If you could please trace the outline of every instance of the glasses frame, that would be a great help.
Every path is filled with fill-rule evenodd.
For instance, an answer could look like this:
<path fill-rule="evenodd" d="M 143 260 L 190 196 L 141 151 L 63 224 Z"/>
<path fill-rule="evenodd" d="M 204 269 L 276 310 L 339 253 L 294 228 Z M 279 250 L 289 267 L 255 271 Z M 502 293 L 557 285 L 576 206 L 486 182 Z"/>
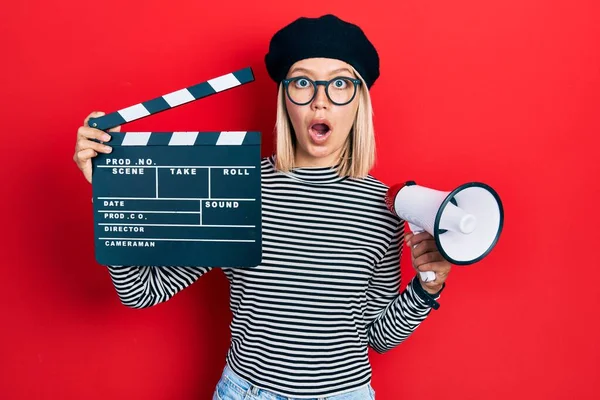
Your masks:
<path fill-rule="evenodd" d="M 321 85 L 325 87 L 325 92 L 327 97 L 331 103 L 335 105 L 340 106 L 346 105 L 352 102 L 356 95 L 357 89 L 362 82 L 360 79 L 353 78 L 345 76 L 337 76 L 329 80 L 313 80 L 305 76 L 299 76 L 291 78 L 282 80 L 285 87 L 286 94 L 289 100 L 293 103 L 297 105 L 302 106 L 307 105 L 313 101 L 318 91 L 318 86 Z M 350 81 L 354 84 L 354 92 L 351 98 L 347 102 L 341 103 L 336 102 L 332 100 L 329 94 L 329 87 L 330 83 L 338 79 L 342 79 Z M 313 85 L 314 91 L 313 95 L 309 101 L 303 103 L 299 103 L 293 100 L 289 92 L 289 84 L 299 80 L 304 79 L 308 81 Z"/>

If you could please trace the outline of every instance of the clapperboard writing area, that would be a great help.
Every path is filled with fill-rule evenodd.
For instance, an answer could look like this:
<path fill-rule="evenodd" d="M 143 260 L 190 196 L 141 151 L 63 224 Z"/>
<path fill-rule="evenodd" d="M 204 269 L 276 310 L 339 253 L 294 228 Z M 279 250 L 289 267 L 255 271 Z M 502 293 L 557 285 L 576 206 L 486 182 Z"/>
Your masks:
<path fill-rule="evenodd" d="M 261 133 L 249 131 L 224 131 L 220 132 L 111 132 L 113 152 L 93 157 L 93 199 L 95 250 L 96 260 L 103 265 L 193 266 L 224 267 L 249 267 L 258 265 L 262 259 L 260 168 Z M 89 121 L 90 126 L 104 130 L 254 81 L 250 67 L 118 111 Z"/>

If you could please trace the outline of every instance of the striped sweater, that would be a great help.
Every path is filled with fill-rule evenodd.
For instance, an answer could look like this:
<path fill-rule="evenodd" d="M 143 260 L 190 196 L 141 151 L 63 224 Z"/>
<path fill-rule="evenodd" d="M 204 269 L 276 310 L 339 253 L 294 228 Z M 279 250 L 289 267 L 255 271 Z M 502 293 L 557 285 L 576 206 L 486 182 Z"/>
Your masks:
<path fill-rule="evenodd" d="M 298 168 L 288 173 L 276 171 L 273 156 L 261 160 L 262 204 L 262 264 L 251 268 L 212 268 L 222 270 L 230 283 L 231 341 L 226 358 L 231 368 L 242 377 L 259 387 L 290 397 L 304 398 L 330 396 L 350 391 L 371 381 L 371 369 L 368 357 L 368 346 L 380 353 L 390 350 L 407 338 L 427 316 L 431 310 L 416 278 L 400 293 L 400 259 L 403 242 L 403 222 L 387 210 L 384 200 L 387 187 L 370 175 L 364 179 L 341 177 L 330 167 Z M 165 301 L 193 283 L 211 268 L 131 266 L 107 266 L 122 304 L 135 308 L 149 307 Z"/>

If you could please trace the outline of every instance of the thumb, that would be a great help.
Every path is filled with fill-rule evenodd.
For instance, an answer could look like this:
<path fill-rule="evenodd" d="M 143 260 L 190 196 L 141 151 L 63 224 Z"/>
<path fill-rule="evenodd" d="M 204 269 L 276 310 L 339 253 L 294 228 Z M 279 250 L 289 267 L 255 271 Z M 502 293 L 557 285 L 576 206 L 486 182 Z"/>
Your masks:
<path fill-rule="evenodd" d="M 97 118 L 105 115 L 105 113 L 101 111 L 94 111 L 87 116 L 84 121 L 84 126 L 88 126 L 89 128 L 89 119 L 92 118 Z"/>

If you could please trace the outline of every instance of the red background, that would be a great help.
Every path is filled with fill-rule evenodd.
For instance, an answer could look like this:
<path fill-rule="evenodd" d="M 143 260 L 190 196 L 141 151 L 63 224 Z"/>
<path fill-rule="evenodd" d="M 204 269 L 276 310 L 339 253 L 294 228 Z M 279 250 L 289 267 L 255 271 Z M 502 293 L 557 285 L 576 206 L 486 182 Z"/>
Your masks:
<path fill-rule="evenodd" d="M 503 198 L 506 216 L 504 233 L 493 253 L 477 265 L 453 268 L 439 309 L 403 344 L 385 355 L 372 354 L 377 399 L 590 399 L 599 397 L 598 288 L 600 275 L 596 239 L 598 233 L 600 64 L 600 13 L 597 0 L 403 1 L 393 6 L 375 2 L 317 1 L 270 5 L 266 2 L 136 1 L 107 0 L 102 2 L 32 0 L 5 3 L 0 17 L 2 153 L 0 157 L 3 211 L 0 364 L 0 397 L 4 399 L 209 399 L 220 374 L 229 340 L 228 284 L 220 270 L 209 274 L 167 303 L 141 311 L 121 306 L 105 269 L 94 260 L 91 190 L 72 160 L 77 128 L 91 110 L 113 111 L 251 65 L 257 77 L 254 83 L 128 125 L 126 130 L 261 130 L 264 134 L 264 156 L 272 150 L 276 89 L 267 76 L 262 60 L 272 33 L 301 14 L 317 16 L 330 11 L 361 25 L 380 51 L 382 76 L 372 89 L 379 156 L 374 175 L 389 184 L 410 179 L 424 185 L 448 191 L 466 181 L 480 180 L 493 186 Z M 413 275 L 405 256 L 402 263 L 405 284 Z"/>

